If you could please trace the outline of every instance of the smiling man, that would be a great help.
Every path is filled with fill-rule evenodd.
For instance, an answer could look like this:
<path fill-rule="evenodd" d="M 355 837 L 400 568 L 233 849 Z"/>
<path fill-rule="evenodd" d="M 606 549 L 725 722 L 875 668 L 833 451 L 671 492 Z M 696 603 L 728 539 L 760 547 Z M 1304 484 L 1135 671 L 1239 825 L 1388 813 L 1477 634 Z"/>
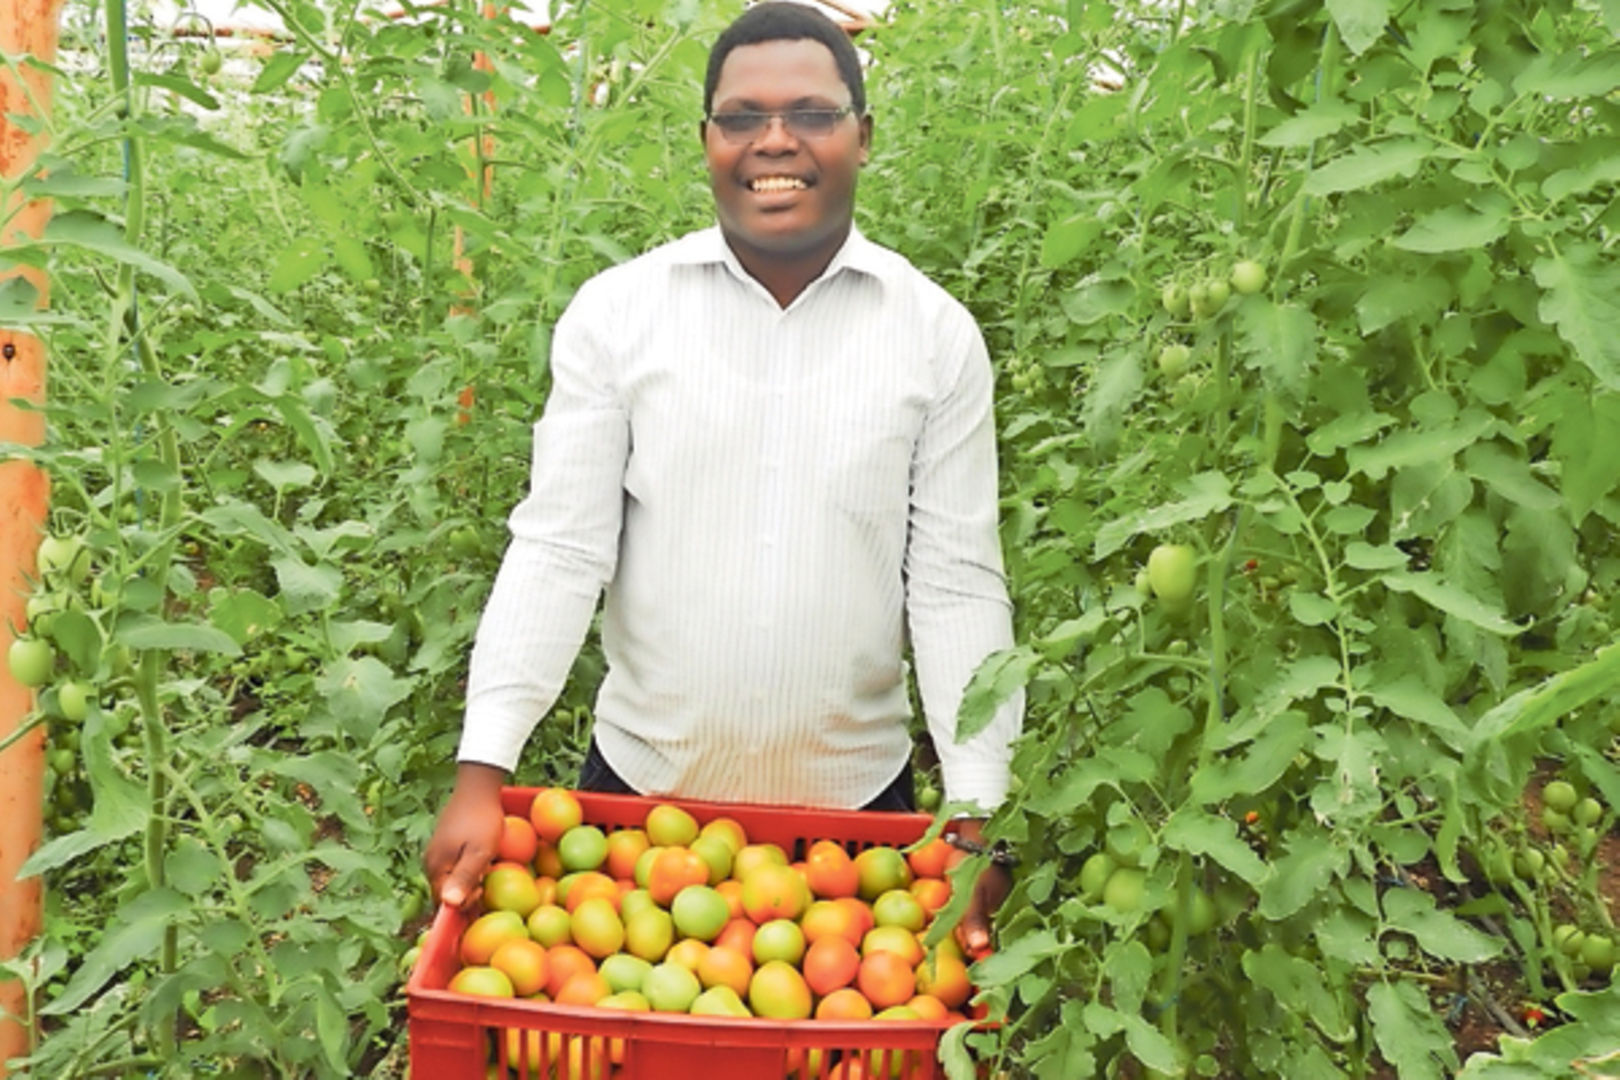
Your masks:
<path fill-rule="evenodd" d="M 892 811 L 913 807 L 906 643 L 949 800 L 993 809 L 1006 795 L 1011 742 L 1020 728 L 1022 699 L 1010 702 L 976 738 L 957 744 L 954 717 L 976 665 L 1012 640 L 997 528 L 997 478 L 989 358 L 971 315 L 900 256 L 866 240 L 852 224 L 856 182 L 873 137 L 858 56 L 842 29 L 815 10 L 786 1 L 752 7 L 721 35 L 710 57 L 700 131 L 719 223 L 601 273 L 583 286 L 554 330 L 551 391 L 535 435 L 531 491 L 510 516 L 512 538 L 474 642 L 456 784 L 423 859 L 430 882 L 446 904 L 470 903 L 500 834 L 499 789 L 535 725 L 555 701 L 603 594 L 602 637 L 607 666 L 580 788 L 718 800 Z M 1006 869 L 996 864 L 981 879 L 958 935 L 975 951 L 988 945 L 988 917 L 1009 888 Z M 967 820 L 961 834 L 975 839 L 982 819 Z"/>

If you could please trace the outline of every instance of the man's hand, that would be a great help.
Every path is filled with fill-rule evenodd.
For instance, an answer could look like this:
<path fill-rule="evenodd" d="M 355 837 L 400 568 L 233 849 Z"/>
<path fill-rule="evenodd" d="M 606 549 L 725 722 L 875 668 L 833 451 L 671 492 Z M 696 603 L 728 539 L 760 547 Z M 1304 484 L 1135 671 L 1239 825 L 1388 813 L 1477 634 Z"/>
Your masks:
<path fill-rule="evenodd" d="M 504 819 L 500 792 L 506 773 L 497 767 L 463 762 L 458 768 L 454 790 L 442 810 L 433 835 L 424 852 L 423 867 L 434 896 L 448 906 L 464 910 L 481 895 L 481 881 L 497 851 Z"/>
<path fill-rule="evenodd" d="M 967 910 L 955 930 L 957 940 L 971 961 L 989 953 L 992 944 L 991 925 L 994 915 L 1011 890 L 1012 884 L 1011 873 L 1006 866 L 993 863 L 988 865 L 975 881 Z M 958 836 L 976 843 L 983 843 L 983 819 L 963 819 L 957 823 Z"/>

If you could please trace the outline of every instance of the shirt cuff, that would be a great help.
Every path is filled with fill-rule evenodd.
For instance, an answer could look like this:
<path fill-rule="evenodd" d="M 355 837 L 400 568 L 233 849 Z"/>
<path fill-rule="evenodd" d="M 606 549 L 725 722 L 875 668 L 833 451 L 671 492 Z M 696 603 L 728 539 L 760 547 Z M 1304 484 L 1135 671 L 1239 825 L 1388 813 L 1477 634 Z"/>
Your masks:
<path fill-rule="evenodd" d="M 946 803 L 974 803 L 986 817 L 1005 801 L 1010 785 L 1010 772 L 1006 762 L 971 761 L 942 765 Z"/>

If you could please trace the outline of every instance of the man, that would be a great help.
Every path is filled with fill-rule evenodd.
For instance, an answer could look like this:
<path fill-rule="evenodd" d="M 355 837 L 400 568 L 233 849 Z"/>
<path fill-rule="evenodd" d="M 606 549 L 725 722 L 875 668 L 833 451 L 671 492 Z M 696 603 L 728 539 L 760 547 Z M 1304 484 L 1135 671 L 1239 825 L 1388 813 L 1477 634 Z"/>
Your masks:
<path fill-rule="evenodd" d="M 1012 701 L 976 739 L 955 745 L 955 714 L 974 667 L 1012 639 L 997 531 L 997 484 L 989 362 L 973 317 L 897 255 L 868 242 L 852 226 L 857 173 L 867 160 L 872 130 L 858 58 L 844 31 L 812 8 L 781 1 L 753 6 L 722 34 L 709 60 L 701 134 L 719 226 L 684 237 L 587 281 L 555 328 L 552 391 L 536 431 L 531 492 L 511 515 L 512 538 L 474 643 L 457 781 L 423 860 L 436 894 L 453 906 L 469 902 L 495 848 L 501 820 L 498 791 L 537 721 L 556 699 L 605 586 L 602 639 L 608 665 L 580 787 L 692 798 L 871 809 L 909 809 L 912 802 L 904 644 L 909 629 L 918 685 L 949 798 L 991 809 L 1003 799 L 1022 702 Z M 1009 887 L 999 864 L 982 875 L 958 934 L 971 951 L 988 947 L 989 917 Z M 967 819 L 961 835 L 977 839 L 983 819 Z"/>

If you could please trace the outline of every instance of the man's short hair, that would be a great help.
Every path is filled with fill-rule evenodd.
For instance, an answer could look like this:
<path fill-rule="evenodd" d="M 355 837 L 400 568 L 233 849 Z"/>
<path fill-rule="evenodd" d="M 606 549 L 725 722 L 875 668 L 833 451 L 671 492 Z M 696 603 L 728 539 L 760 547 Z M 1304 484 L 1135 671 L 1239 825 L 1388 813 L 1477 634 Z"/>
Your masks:
<path fill-rule="evenodd" d="M 709 55 L 704 90 L 703 106 L 705 115 L 710 113 L 714 93 L 724 61 L 732 50 L 738 47 L 780 40 L 815 40 L 826 46 L 832 53 L 842 80 L 849 89 L 856 115 L 864 115 L 866 111 L 864 80 L 858 55 L 846 31 L 821 11 L 791 0 L 768 0 L 750 7 L 721 33 Z"/>

